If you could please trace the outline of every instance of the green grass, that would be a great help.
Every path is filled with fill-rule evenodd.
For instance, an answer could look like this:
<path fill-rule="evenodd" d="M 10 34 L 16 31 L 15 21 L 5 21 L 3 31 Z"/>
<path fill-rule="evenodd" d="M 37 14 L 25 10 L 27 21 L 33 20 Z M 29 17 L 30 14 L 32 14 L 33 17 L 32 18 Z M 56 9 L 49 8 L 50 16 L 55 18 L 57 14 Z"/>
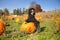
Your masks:
<path fill-rule="evenodd" d="M 53 20 L 43 19 L 45 20 L 40 21 L 40 24 L 41 32 L 39 33 L 36 32 L 32 34 L 28 34 L 21 37 L 22 33 L 20 31 L 21 24 L 25 21 L 23 20 L 21 20 L 17 23 L 16 24 L 15 20 L 9 20 L 5 21 L 11 26 L 6 26 L 6 30 L 5 30 L 3 35 L 0 36 L 0 40 L 60 40 L 60 34 L 59 33 L 55 34 L 55 33 L 58 29 L 56 28 L 59 28 L 55 25 Z"/>

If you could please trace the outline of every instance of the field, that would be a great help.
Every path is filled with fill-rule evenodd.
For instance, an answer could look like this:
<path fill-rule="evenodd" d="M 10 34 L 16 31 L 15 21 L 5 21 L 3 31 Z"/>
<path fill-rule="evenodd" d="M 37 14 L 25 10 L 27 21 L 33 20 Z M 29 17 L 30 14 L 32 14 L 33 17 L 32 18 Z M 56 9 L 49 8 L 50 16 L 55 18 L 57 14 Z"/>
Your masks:
<path fill-rule="evenodd" d="M 58 27 L 59 26 L 55 25 L 54 20 L 50 19 L 44 19 L 40 21 L 40 25 L 41 31 L 40 33 L 36 32 L 31 34 L 26 34 L 26 35 L 20 32 L 20 30 L 21 24 L 25 21 L 22 19 L 18 22 L 17 22 L 14 20 L 9 20 L 5 21 L 10 25 L 6 26 L 6 30 L 5 30 L 3 35 L 0 36 L 0 40 L 60 40 L 60 33 L 56 33 L 58 29 Z"/>
<path fill-rule="evenodd" d="M 60 40 L 60 8 L 59 3 L 60 5 L 60 0 L 9 0 L 11 1 L 7 0 L 0 0 L 0 40 Z M 34 23 L 37 23 L 35 24 L 39 23 L 40 22 L 40 23 L 41 24 L 37 25 L 37 27 L 40 26 L 40 33 L 39 31 L 38 33 L 39 29 L 38 31 L 34 31 L 36 30 L 36 26 Z M 38 22 L 28 22 L 24 21 L 28 19 L 29 17 L 29 21 L 35 21 L 36 18 L 37 21 L 40 21 Z M 34 18 L 35 16 L 35 19 L 33 19 Z M 31 19 L 33 20 L 30 20 Z"/>

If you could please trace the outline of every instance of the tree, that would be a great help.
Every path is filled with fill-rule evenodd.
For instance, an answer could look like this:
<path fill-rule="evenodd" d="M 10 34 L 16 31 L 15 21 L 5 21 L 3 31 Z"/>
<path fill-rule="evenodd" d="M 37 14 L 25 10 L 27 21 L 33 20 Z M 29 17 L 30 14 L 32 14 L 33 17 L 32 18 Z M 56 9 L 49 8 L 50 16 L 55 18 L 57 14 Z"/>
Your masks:
<path fill-rule="evenodd" d="M 38 4 L 36 4 L 35 9 L 36 12 L 42 12 L 41 6 Z"/>
<path fill-rule="evenodd" d="M 4 15 L 9 15 L 9 12 L 7 8 L 6 7 L 3 11 Z"/>
<path fill-rule="evenodd" d="M 40 5 L 35 3 L 36 2 L 32 2 L 29 8 L 34 8 L 37 14 L 37 12 L 42 12 L 42 10 Z"/>
<path fill-rule="evenodd" d="M 23 12 L 26 14 L 28 14 L 28 9 L 27 9 Z"/>
<path fill-rule="evenodd" d="M 17 9 L 17 15 L 21 14 L 18 12 L 21 10 Z"/>
<path fill-rule="evenodd" d="M 0 16 L 2 16 L 3 12 L 0 8 Z"/>
<path fill-rule="evenodd" d="M 17 15 L 17 10 L 15 8 L 13 11 L 14 16 L 15 15 Z"/>
<path fill-rule="evenodd" d="M 21 7 L 19 10 L 19 15 L 21 15 L 22 14 Z"/>
<path fill-rule="evenodd" d="M 22 13 L 21 8 L 19 9 L 14 9 L 13 11 L 14 15 L 21 15 Z"/>
<path fill-rule="evenodd" d="M 25 8 L 23 8 L 23 15 L 25 11 Z"/>

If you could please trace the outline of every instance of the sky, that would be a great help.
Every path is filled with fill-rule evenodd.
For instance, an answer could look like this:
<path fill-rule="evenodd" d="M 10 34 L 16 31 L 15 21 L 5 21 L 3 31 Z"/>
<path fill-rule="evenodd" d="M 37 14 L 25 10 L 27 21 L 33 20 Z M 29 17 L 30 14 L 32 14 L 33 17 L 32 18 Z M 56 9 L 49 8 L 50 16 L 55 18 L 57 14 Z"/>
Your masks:
<path fill-rule="evenodd" d="M 14 10 L 12 9 L 23 8 L 28 8 L 30 6 L 31 2 L 35 2 L 35 3 L 39 4 L 44 11 L 48 11 L 58 9 L 60 9 L 60 0 L 0 0 L 0 9 L 4 10 L 2 9 L 6 8 L 11 12 Z"/>

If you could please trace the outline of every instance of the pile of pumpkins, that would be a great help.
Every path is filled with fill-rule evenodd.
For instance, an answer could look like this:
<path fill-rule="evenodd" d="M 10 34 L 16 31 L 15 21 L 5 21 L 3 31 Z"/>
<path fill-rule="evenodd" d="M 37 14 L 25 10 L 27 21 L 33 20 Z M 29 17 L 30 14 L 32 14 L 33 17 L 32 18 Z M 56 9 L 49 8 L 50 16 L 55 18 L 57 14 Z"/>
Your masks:
<path fill-rule="evenodd" d="M 33 33 L 36 29 L 34 22 L 28 22 L 30 23 L 25 22 L 21 25 L 20 29 L 22 32 L 31 33 Z"/>
<path fill-rule="evenodd" d="M 6 23 L 0 19 L 0 35 L 2 35 L 5 29 Z"/>

